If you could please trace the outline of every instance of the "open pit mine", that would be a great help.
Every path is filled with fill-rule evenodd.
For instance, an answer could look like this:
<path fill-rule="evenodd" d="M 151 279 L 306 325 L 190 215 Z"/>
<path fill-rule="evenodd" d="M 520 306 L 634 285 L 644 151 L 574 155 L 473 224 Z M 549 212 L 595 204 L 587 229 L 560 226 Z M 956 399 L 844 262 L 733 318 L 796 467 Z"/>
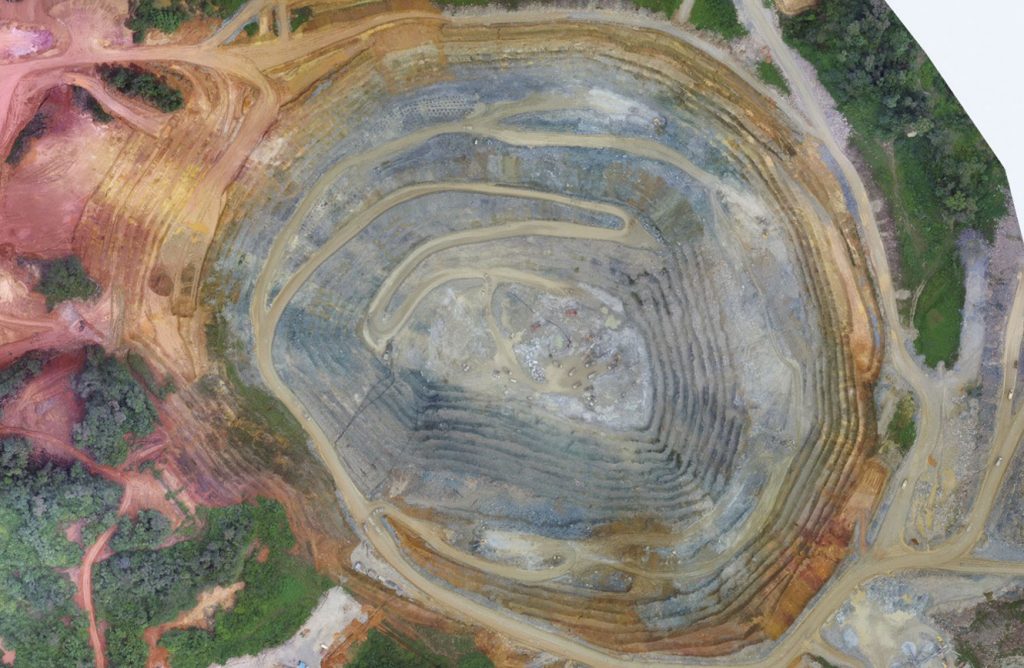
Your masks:
<path fill-rule="evenodd" d="M 367 52 L 321 77 L 280 119 L 228 195 L 226 235 L 213 270 L 239 292 L 225 313 L 234 334 L 246 341 L 263 382 L 303 421 L 338 485 L 343 502 L 371 544 L 404 572 L 480 606 L 504 611 L 615 652 L 720 655 L 781 634 L 844 556 L 876 434 L 871 395 L 882 352 L 875 305 L 848 200 L 818 141 L 750 80 L 681 37 L 647 30 L 564 21 L 552 26 L 455 24 L 395 31 L 409 43 L 380 57 Z"/>
<path fill-rule="evenodd" d="M 1008 373 L 990 403 L 998 427 L 987 473 L 975 473 L 977 498 L 958 534 L 926 539 L 918 492 L 941 456 L 948 402 L 973 376 L 923 370 L 902 327 L 872 198 L 833 135 L 813 91 L 758 0 L 741 3 L 753 50 L 773 51 L 782 87 L 771 88 L 723 39 L 629 8 L 441 11 L 425 2 L 290 4 L 250 0 L 218 19 L 196 15 L 168 33 L 124 26 L 128 9 L 117 1 L 4 2 L 0 32 L 1 144 L 15 157 L 2 172 L 0 364 L 16 368 L 29 389 L 0 398 L 4 436 L 37 442 L 24 467 L 44 456 L 72 463 L 125 489 L 115 526 L 86 529 L 80 563 L 67 563 L 95 664 L 128 665 L 131 642 L 148 667 L 225 660 L 227 649 L 188 655 L 218 638 L 233 608 L 253 610 L 259 564 L 307 563 L 367 604 L 314 614 L 306 630 L 342 659 L 386 614 L 476 629 L 499 666 L 556 656 L 596 666 L 720 663 L 788 665 L 814 654 L 842 664 L 824 626 L 860 586 L 901 569 L 930 568 L 1024 575 L 1018 565 L 972 557 L 1024 420 L 1010 405 L 1017 372 Z M 258 496 L 281 504 L 298 542 L 278 548 L 259 519 L 238 549 L 239 568 L 152 600 L 133 618 L 112 604 L 111 587 L 143 582 L 124 537 L 142 510 L 167 516 L 171 528 L 149 547 L 155 556 L 221 525 L 211 509 L 250 508 Z M 82 380 L 83 365 L 115 377 L 133 400 L 105 399 L 118 425 L 148 396 L 153 414 L 102 451 L 89 434 L 94 386 Z M 906 458 L 878 453 L 899 392 L 917 398 L 917 444 Z M 35 294 L 55 276 L 52 261 L 74 254 L 60 271 L 88 273 L 71 301 Z M 0 625 L 0 650 L 17 665 L 29 654 L 13 627 Z M 312 577 L 310 603 L 275 643 L 289 637 L 327 586 Z M 305 642 L 301 633 L 273 656 L 291 662 Z M 1005 369 L 1022 334 L 1016 324 L 1006 336 Z M 124 351 L 130 372 L 111 371 Z M 31 349 L 52 351 L 27 365 Z"/>

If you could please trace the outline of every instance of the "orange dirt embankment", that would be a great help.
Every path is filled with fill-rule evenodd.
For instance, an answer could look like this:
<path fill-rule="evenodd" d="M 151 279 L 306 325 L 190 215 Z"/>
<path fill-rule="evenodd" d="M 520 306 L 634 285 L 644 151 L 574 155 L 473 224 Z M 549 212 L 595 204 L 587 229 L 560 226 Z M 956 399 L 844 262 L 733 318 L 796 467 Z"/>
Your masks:
<path fill-rule="evenodd" d="M 161 411 L 164 428 L 172 437 L 156 459 L 164 484 L 171 490 L 184 489 L 194 503 L 207 506 L 231 505 L 260 496 L 275 499 L 283 505 L 300 549 L 325 573 L 340 574 L 349 567 L 348 556 L 357 542 L 338 512 L 332 512 L 337 503 L 333 489 L 317 462 L 295 444 L 282 443 L 265 434 L 252 433 L 250 424 L 236 414 L 237 408 L 229 396 L 210 397 L 191 387 L 170 396 Z"/>

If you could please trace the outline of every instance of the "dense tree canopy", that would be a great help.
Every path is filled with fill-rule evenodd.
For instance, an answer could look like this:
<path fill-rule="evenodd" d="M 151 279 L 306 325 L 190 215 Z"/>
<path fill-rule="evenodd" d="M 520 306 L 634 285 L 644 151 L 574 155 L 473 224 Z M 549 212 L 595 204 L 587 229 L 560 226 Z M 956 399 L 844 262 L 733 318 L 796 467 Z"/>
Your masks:
<path fill-rule="evenodd" d="M 917 148 L 926 154 L 920 162 L 941 194 L 941 204 L 945 225 L 958 230 L 973 228 L 992 238 L 995 220 L 1004 210 L 999 187 L 1006 181 L 997 160 L 956 99 L 910 34 L 883 0 L 831 0 L 799 16 L 783 20 L 784 35 L 815 62 L 820 77 L 841 107 L 857 106 L 870 108 L 864 117 L 873 119 L 877 129 L 891 136 L 918 136 L 924 143 Z"/>
<path fill-rule="evenodd" d="M 73 381 L 73 388 L 83 403 L 85 412 L 83 419 L 74 427 L 73 436 L 76 446 L 86 450 L 100 462 L 110 465 L 117 465 L 123 462 L 129 450 L 126 436 L 143 437 L 151 433 L 156 425 L 157 413 L 142 387 L 134 379 L 125 364 L 115 357 L 108 355 L 98 345 L 88 348 L 85 366 Z"/>
<path fill-rule="evenodd" d="M 80 524 L 85 541 L 105 529 L 117 507 L 121 494 L 121 488 L 91 474 L 77 464 L 68 469 L 35 462 L 31 456 L 31 444 L 23 438 L 0 438 L 0 605 L 0 634 L 6 647 L 16 651 L 18 665 L 45 668 L 59 668 L 92 665 L 92 652 L 88 643 L 88 625 L 85 616 L 73 602 L 74 586 L 68 577 L 57 570 L 75 565 L 82 559 L 82 547 L 66 539 L 65 530 L 73 524 Z"/>
<path fill-rule="evenodd" d="M 35 289 L 46 297 L 47 308 L 52 310 L 56 305 L 69 300 L 88 300 L 99 293 L 99 287 L 87 274 L 78 256 L 67 256 L 43 264 L 41 279 Z"/>

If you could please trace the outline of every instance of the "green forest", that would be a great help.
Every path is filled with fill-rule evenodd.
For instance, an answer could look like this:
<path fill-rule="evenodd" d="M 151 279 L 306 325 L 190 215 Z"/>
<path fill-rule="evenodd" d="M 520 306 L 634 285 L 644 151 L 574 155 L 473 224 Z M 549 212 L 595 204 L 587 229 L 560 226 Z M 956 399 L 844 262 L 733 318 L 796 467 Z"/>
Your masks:
<path fill-rule="evenodd" d="M 132 3 L 131 12 L 125 24 L 133 32 L 133 41 L 140 43 L 144 41 L 149 30 L 156 29 L 166 34 L 173 34 L 184 21 L 196 16 L 204 16 L 225 19 L 230 17 L 244 4 L 244 0 L 172 0 L 166 3 L 155 0 L 137 0 Z"/>
<path fill-rule="evenodd" d="M 70 579 L 58 570 L 78 565 L 83 555 L 82 547 L 66 538 L 65 531 L 71 524 L 80 523 L 83 543 L 89 545 L 112 523 L 122 492 L 121 487 L 90 474 L 79 464 L 64 468 L 41 462 L 31 457 L 31 443 L 20 437 L 0 437 L 0 548 L 0 634 L 6 648 L 16 651 L 18 665 L 40 668 L 62 668 L 93 665 L 93 655 L 88 639 L 88 623 L 85 615 L 72 601 L 75 589 Z"/>
<path fill-rule="evenodd" d="M 961 232 L 973 229 L 991 241 L 997 221 L 1006 211 L 1006 178 L 998 161 L 925 54 L 883 0 L 832 0 L 794 18 L 782 18 L 783 37 L 816 67 L 819 77 L 853 127 L 852 140 L 885 195 L 896 229 L 901 265 L 901 286 L 920 296 L 915 310 L 904 313 L 919 331 L 916 347 L 930 366 L 942 361 L 949 367 L 957 358 L 964 292 L 964 275 L 956 245 Z"/>
<path fill-rule="evenodd" d="M 262 498 L 256 503 L 200 510 L 192 535 L 161 550 L 157 538 L 166 535 L 160 526 L 133 531 L 142 538 L 97 567 L 95 577 L 97 606 L 100 616 L 110 624 L 107 636 L 111 661 L 118 666 L 143 666 L 147 650 L 141 636 L 145 628 L 170 620 L 195 605 L 198 593 L 215 585 L 228 585 L 240 580 L 246 582 L 231 610 L 217 613 L 213 632 L 197 629 L 171 632 L 160 642 L 169 649 L 174 667 L 204 666 L 281 643 L 296 632 L 331 582 L 302 560 L 288 553 L 295 543 L 282 506 Z M 269 548 L 268 558 L 260 563 L 256 546 Z"/>
<path fill-rule="evenodd" d="M 157 412 L 141 385 L 135 380 L 126 364 L 116 357 L 108 354 L 99 346 L 89 346 L 84 367 L 74 379 L 72 386 L 84 409 L 84 418 L 73 428 L 73 439 L 76 446 L 86 451 L 99 462 L 111 466 L 117 466 L 125 460 L 129 451 L 129 436 L 136 439 L 149 435 L 156 428 Z"/>

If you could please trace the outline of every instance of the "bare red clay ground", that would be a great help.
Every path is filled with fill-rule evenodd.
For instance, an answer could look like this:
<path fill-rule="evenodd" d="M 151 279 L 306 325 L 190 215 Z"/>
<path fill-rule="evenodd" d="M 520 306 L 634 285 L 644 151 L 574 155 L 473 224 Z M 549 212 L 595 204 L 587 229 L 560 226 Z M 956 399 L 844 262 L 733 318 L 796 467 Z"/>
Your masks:
<path fill-rule="evenodd" d="M 20 394 L 4 407 L 4 423 L 7 427 L 45 433 L 61 441 L 70 443 L 73 425 L 82 419 L 82 411 L 71 385 L 71 379 L 81 368 L 85 355 L 80 351 L 60 355 L 48 363 L 40 374 L 29 382 Z"/>
<path fill-rule="evenodd" d="M 87 114 L 73 104 L 70 86 L 61 85 L 48 92 L 39 110 L 48 116 L 46 133 L 32 141 L 28 152 L 9 176 L 0 195 L 0 245 L 11 243 L 23 254 L 48 259 L 71 253 L 73 233 L 89 196 L 96 188 L 116 156 L 124 130 L 115 122 L 104 125 L 95 124 Z"/>
<path fill-rule="evenodd" d="M 76 601 L 86 612 L 89 618 L 90 634 L 90 642 L 93 646 L 96 668 L 106 668 L 105 640 L 98 627 L 92 597 L 92 571 L 95 561 L 99 558 L 106 558 L 110 553 L 107 545 L 116 530 L 116 525 L 108 528 L 86 552 L 76 579 L 78 590 Z"/>

